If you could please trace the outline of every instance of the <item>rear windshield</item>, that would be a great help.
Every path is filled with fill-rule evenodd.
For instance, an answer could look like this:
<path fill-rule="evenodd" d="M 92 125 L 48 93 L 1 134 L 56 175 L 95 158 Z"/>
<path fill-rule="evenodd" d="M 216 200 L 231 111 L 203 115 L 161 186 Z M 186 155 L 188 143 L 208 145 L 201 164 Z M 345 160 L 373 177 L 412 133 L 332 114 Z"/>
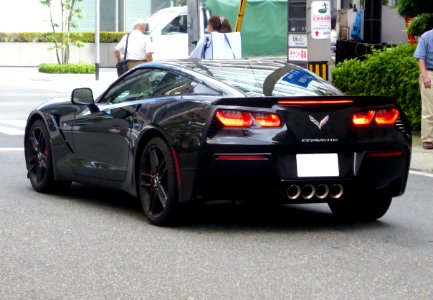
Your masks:
<path fill-rule="evenodd" d="M 239 90 L 248 96 L 295 96 L 316 95 L 320 96 L 333 95 L 342 95 L 341 91 L 332 86 L 331 84 L 315 74 L 307 70 L 295 65 L 282 62 L 268 61 L 240 60 L 233 61 L 219 60 L 194 60 L 195 64 L 191 62 L 186 67 L 195 71 L 214 78 L 231 86 Z"/>

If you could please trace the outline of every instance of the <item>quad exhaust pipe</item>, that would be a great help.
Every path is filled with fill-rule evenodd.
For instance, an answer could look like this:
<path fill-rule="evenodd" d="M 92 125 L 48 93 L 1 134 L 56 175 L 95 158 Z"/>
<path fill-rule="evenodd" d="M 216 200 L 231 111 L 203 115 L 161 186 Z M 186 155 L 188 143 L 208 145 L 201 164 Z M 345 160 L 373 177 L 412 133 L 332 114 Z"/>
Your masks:
<path fill-rule="evenodd" d="M 328 196 L 334 199 L 338 199 L 342 196 L 344 192 L 344 187 L 340 184 L 334 184 L 330 185 L 324 184 L 319 184 L 315 186 L 312 184 L 306 184 L 302 186 L 295 184 L 291 184 L 287 189 L 286 194 L 289 199 L 294 200 L 301 198 L 308 200 L 314 197 L 314 196 L 321 200 L 327 198 Z"/>

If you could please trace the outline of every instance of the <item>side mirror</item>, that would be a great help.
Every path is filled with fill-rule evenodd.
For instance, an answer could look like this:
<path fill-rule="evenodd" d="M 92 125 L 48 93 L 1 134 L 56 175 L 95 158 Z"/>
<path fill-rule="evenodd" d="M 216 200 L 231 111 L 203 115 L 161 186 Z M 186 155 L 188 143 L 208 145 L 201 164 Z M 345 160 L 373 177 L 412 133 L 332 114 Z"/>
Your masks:
<path fill-rule="evenodd" d="M 91 89 L 89 88 L 77 88 L 72 91 L 71 97 L 71 101 L 73 104 L 86 105 L 93 105 L 94 103 L 93 93 Z"/>

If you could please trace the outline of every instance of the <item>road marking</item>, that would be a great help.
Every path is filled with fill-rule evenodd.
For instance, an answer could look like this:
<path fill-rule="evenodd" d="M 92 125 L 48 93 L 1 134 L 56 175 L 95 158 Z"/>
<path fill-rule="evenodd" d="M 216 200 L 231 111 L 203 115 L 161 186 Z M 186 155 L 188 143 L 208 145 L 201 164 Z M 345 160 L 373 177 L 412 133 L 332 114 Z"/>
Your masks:
<path fill-rule="evenodd" d="M 421 171 L 417 171 L 411 170 L 408 172 L 411 174 L 424 176 L 428 177 L 432 177 L 433 179 L 433 174 L 431 173 Z"/>
<path fill-rule="evenodd" d="M 24 132 L 26 132 L 22 129 L 11 128 L 5 127 L 0 127 L 0 133 L 2 133 L 10 135 L 24 135 Z"/>
<path fill-rule="evenodd" d="M 26 124 L 26 121 L 24 120 L 0 120 L 0 124 L 12 125 L 13 126 L 17 127 L 24 128 Z"/>
<path fill-rule="evenodd" d="M 0 148 L 0 152 L 13 152 L 24 151 L 24 148 Z"/>
<path fill-rule="evenodd" d="M 0 129 L 0 133 L 1 133 L 9 135 L 24 135 L 25 131 L 24 130 L 26 124 L 26 120 L 0 120 Z"/>

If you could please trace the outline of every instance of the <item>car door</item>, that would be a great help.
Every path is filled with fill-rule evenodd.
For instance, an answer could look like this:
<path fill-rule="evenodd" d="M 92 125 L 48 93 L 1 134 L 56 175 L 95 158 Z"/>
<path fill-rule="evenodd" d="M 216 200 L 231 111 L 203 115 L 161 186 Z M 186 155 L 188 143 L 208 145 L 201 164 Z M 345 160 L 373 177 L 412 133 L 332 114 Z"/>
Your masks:
<path fill-rule="evenodd" d="M 77 116 L 72 125 L 72 131 L 75 150 L 75 156 L 74 171 L 77 175 L 112 181 L 124 181 L 128 170 L 132 142 L 130 133 L 133 126 L 135 113 L 138 108 L 144 106 L 152 95 L 154 88 L 154 82 L 158 82 L 158 77 L 162 78 L 166 72 L 162 70 L 140 69 L 135 71 L 113 85 L 97 103 L 99 109 L 93 112 L 88 110 Z"/>

